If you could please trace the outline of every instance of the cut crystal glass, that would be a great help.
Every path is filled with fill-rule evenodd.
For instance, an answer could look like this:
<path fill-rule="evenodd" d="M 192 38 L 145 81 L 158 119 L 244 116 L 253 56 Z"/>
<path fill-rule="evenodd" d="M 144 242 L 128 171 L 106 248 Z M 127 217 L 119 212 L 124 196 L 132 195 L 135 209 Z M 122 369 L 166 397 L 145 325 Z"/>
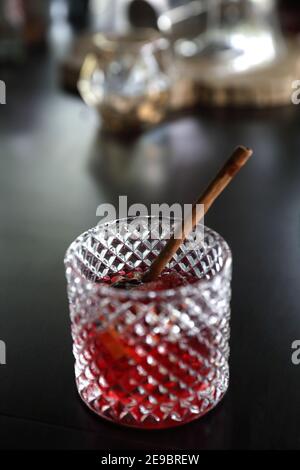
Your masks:
<path fill-rule="evenodd" d="M 97 280 L 121 272 L 130 272 L 137 268 L 146 269 L 159 253 L 166 241 L 162 235 L 166 234 L 165 222 L 173 232 L 174 220 L 143 217 L 138 230 L 130 224 L 134 219 L 124 219 L 90 229 L 72 243 L 66 254 L 65 261 L 74 348 L 76 381 L 79 393 L 86 405 L 101 417 L 124 425 L 152 429 L 171 427 L 185 423 L 200 417 L 216 406 L 226 392 L 228 385 L 229 328 L 231 287 L 231 252 L 223 238 L 211 229 L 205 227 L 202 241 L 192 245 L 186 239 L 168 266 L 175 270 L 189 272 L 198 279 L 195 283 L 163 291 L 146 291 L 115 289 Z"/>

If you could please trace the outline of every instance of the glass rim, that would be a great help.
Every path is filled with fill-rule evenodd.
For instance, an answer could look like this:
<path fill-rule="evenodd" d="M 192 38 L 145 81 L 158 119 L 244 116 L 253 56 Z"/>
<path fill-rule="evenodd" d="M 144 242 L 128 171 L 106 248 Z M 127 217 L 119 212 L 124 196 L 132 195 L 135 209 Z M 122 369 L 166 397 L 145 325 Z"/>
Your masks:
<path fill-rule="evenodd" d="M 78 271 L 76 274 L 80 279 L 80 284 L 84 284 L 88 290 L 93 290 L 93 293 L 98 293 L 104 297 L 111 297 L 138 300 L 154 300 L 158 297 L 160 301 L 165 298 L 178 297 L 187 297 L 206 289 L 213 283 L 223 277 L 225 270 L 231 267 L 232 259 L 232 255 L 230 247 L 223 237 L 216 231 L 204 225 L 204 233 L 210 233 L 220 245 L 224 256 L 224 262 L 219 271 L 214 274 L 210 279 L 203 277 L 193 283 L 174 288 L 159 291 L 151 290 L 143 291 L 135 290 L 117 289 L 109 285 L 98 283 L 89 279 Z M 119 223 L 136 219 L 136 217 L 127 217 L 110 221 L 102 224 L 98 224 L 85 231 L 75 238 L 68 248 L 65 254 L 64 261 L 65 267 L 68 269 L 67 265 L 70 258 L 74 257 L 78 248 L 91 234 L 117 222 Z M 180 219 L 168 217 L 143 216 L 142 219 L 159 219 L 163 220 L 180 221 Z M 200 222 L 197 226 L 201 225 Z"/>

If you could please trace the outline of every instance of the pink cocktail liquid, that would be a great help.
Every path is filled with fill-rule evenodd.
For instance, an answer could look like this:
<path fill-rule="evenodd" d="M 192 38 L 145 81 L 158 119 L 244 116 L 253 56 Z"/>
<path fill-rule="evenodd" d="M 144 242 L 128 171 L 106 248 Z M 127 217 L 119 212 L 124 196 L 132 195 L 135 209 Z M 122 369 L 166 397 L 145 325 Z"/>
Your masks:
<path fill-rule="evenodd" d="M 76 361 L 76 378 L 79 392 L 82 398 L 94 412 L 105 418 L 121 424 L 148 429 L 164 428 L 186 423 L 204 414 L 218 402 L 223 394 L 220 387 L 211 387 L 215 380 L 216 368 L 212 365 L 219 359 L 215 348 L 213 331 L 208 327 L 203 327 L 199 336 L 189 335 L 189 328 L 181 331 L 176 321 L 165 318 L 158 326 L 159 310 L 152 303 L 150 308 L 145 310 L 145 314 L 120 332 L 114 322 L 104 330 L 97 321 L 73 328 L 74 350 Z M 190 274 L 173 271 L 165 271 L 158 281 L 136 287 L 140 291 L 161 291 L 200 281 Z M 103 278 L 99 282 L 110 285 L 114 283 L 119 277 Z"/>

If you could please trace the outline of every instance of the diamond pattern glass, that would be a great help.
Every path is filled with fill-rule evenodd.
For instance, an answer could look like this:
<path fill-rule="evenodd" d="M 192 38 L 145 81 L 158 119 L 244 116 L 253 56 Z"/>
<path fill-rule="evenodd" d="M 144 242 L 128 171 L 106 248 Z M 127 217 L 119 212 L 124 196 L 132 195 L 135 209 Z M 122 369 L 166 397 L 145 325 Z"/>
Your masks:
<path fill-rule="evenodd" d="M 115 289 L 96 280 L 123 271 L 128 272 L 138 268 L 146 269 L 157 255 L 166 242 L 164 238 L 166 222 L 172 231 L 174 222 L 170 219 L 148 218 L 144 217 L 138 231 L 129 224 L 134 219 L 125 219 L 90 229 L 75 240 L 66 253 L 65 262 L 71 318 L 76 381 L 79 394 L 88 407 L 100 416 L 123 425 L 152 429 L 165 428 L 183 424 L 204 415 L 221 400 L 228 387 L 229 326 L 231 287 L 231 254 L 227 243 L 215 232 L 205 226 L 202 241 L 192 246 L 187 239 L 168 266 L 174 269 L 188 272 L 200 279 L 192 284 L 159 292 Z"/>

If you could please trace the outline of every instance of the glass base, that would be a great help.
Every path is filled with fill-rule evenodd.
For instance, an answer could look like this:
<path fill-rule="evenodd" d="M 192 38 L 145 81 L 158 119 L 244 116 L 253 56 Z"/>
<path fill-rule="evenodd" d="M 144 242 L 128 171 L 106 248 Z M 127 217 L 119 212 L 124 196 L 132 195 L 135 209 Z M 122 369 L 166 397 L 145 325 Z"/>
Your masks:
<path fill-rule="evenodd" d="M 109 422 L 119 426 L 138 429 L 151 430 L 160 430 L 173 428 L 183 426 L 201 418 L 218 406 L 223 399 L 227 391 L 227 389 L 215 404 L 212 405 L 200 414 L 194 415 L 191 414 L 189 418 L 181 421 L 171 419 L 167 421 L 159 423 L 155 422 L 152 425 L 149 421 L 140 423 L 135 422 L 131 422 L 123 419 L 118 421 L 110 417 L 105 414 L 101 414 L 86 402 L 79 393 L 79 396 L 89 410 L 101 418 Z"/>

